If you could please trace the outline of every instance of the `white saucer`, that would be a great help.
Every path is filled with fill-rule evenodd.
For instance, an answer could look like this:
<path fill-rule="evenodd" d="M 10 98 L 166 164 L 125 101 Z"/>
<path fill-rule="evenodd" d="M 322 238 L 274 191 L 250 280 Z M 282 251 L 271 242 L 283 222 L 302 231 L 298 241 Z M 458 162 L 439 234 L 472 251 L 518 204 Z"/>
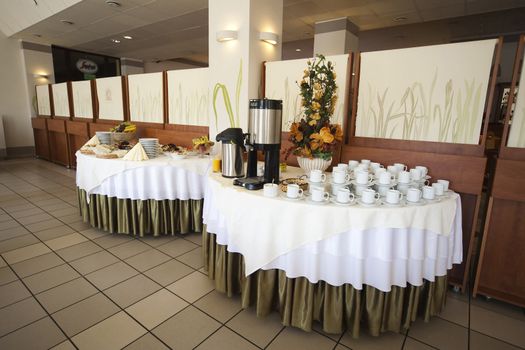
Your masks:
<path fill-rule="evenodd" d="M 420 206 L 426 204 L 426 200 L 422 199 L 418 202 L 411 202 L 407 200 L 406 203 L 409 206 Z"/>
<path fill-rule="evenodd" d="M 285 193 L 283 197 L 285 200 L 292 201 L 299 201 L 305 198 L 304 197 L 304 196 L 299 197 L 295 198 L 292 198 L 288 197 Z"/>
<path fill-rule="evenodd" d="M 330 182 L 329 184 L 333 186 L 347 186 L 351 184 L 352 182 L 353 181 L 350 181 L 342 183 L 338 183 Z"/>
<path fill-rule="evenodd" d="M 376 186 L 385 187 L 393 187 L 397 185 L 397 183 L 394 179 L 390 184 L 382 184 L 378 182 L 375 183 Z"/>
<path fill-rule="evenodd" d="M 352 201 L 353 202 L 344 203 L 338 202 L 335 198 L 331 198 L 333 199 L 330 199 L 330 202 L 336 205 L 341 206 L 350 206 L 355 204 L 356 202 L 356 200 Z"/>
<path fill-rule="evenodd" d="M 364 203 L 362 202 L 360 198 L 357 201 L 358 204 L 364 207 L 377 207 L 381 205 L 381 202 L 379 201 L 375 201 L 375 202 L 370 204 Z"/>
<path fill-rule="evenodd" d="M 318 205 L 325 205 L 330 201 L 328 200 L 318 201 L 314 201 L 310 198 L 309 197 L 306 201 L 311 204 Z"/>
<path fill-rule="evenodd" d="M 375 181 L 373 180 L 370 181 L 366 184 L 360 184 L 358 183 L 354 180 L 350 181 L 350 183 L 355 186 L 358 186 L 369 187 L 375 184 Z"/>
<path fill-rule="evenodd" d="M 400 202 L 396 204 L 392 204 L 387 202 L 384 200 L 382 201 L 382 205 L 383 205 L 387 207 L 401 207 L 405 205 L 403 201 L 400 201 Z"/>
<path fill-rule="evenodd" d="M 422 199 L 429 203 L 436 203 L 441 201 L 441 198 L 440 197 L 436 197 L 433 199 Z"/>

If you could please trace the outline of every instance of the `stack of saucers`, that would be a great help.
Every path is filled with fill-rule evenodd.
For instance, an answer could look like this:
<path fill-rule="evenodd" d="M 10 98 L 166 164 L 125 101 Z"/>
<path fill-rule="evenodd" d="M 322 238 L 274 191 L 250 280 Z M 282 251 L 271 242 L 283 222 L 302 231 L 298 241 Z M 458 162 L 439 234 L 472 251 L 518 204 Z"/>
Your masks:
<path fill-rule="evenodd" d="M 98 131 L 97 130 L 96 135 L 102 145 L 103 144 L 107 145 L 111 144 L 111 137 L 112 133 L 108 131 Z"/>
<path fill-rule="evenodd" d="M 159 153 L 160 145 L 159 147 L 159 142 L 157 138 L 140 138 L 139 141 L 140 143 L 143 147 L 146 153 L 150 159 L 157 157 Z"/>

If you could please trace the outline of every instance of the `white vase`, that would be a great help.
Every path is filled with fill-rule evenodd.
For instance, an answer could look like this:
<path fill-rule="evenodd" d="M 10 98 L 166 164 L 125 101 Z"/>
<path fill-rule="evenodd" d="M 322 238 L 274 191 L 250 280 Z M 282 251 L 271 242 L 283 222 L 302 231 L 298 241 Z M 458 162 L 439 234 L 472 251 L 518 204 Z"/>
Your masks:
<path fill-rule="evenodd" d="M 327 160 L 320 158 L 314 158 L 302 157 L 298 156 L 297 159 L 300 168 L 304 170 L 306 174 L 309 174 L 311 170 L 317 169 L 323 171 L 324 171 L 331 165 L 332 159 L 333 158 L 331 158 Z"/>

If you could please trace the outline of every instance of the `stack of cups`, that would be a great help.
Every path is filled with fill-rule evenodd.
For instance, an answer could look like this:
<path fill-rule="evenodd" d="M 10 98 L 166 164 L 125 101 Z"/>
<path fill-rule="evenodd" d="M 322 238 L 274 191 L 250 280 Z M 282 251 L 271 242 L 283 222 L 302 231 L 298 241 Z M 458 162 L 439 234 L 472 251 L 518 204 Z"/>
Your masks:
<path fill-rule="evenodd" d="M 349 166 L 345 163 L 346 164 L 340 164 L 336 167 L 333 168 L 331 180 L 331 185 L 332 193 L 335 197 L 336 196 L 339 189 L 345 188 L 350 180 L 350 175 L 347 170 Z"/>
<path fill-rule="evenodd" d="M 140 143 L 143 147 L 146 153 L 150 159 L 155 158 L 158 156 L 159 152 L 159 148 L 160 148 L 158 139 L 156 138 L 140 138 L 139 141 Z"/>
<path fill-rule="evenodd" d="M 309 185 L 310 193 L 313 188 L 315 188 L 324 189 L 325 187 L 326 175 L 322 171 L 317 169 L 314 169 L 310 171 L 309 178 Z"/>
<path fill-rule="evenodd" d="M 97 138 L 99 139 L 100 143 L 104 145 L 108 145 L 111 144 L 111 140 L 112 134 L 111 132 L 101 131 L 97 131 L 96 134 Z"/>
<path fill-rule="evenodd" d="M 406 195 L 411 183 L 411 175 L 408 171 L 402 170 L 404 171 L 399 172 L 397 176 L 397 188 L 402 194 Z"/>
<path fill-rule="evenodd" d="M 370 187 L 373 182 L 373 175 L 371 174 L 366 170 L 357 170 L 355 173 L 355 178 L 354 183 L 355 187 L 355 191 L 358 196 L 361 196 L 362 192 Z"/>

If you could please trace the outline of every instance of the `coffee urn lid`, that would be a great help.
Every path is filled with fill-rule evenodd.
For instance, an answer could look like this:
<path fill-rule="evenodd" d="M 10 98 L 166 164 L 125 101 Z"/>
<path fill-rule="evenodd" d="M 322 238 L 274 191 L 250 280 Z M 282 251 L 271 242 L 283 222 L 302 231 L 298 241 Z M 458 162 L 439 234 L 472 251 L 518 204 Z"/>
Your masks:
<path fill-rule="evenodd" d="M 244 148 L 244 137 L 243 132 L 241 128 L 227 128 L 220 133 L 216 135 L 216 142 L 231 143 L 236 144 Z"/>
<path fill-rule="evenodd" d="M 252 109 L 267 109 L 282 110 L 282 100 L 278 100 L 268 99 L 264 98 L 266 99 L 251 99 L 250 101 L 249 108 Z"/>

